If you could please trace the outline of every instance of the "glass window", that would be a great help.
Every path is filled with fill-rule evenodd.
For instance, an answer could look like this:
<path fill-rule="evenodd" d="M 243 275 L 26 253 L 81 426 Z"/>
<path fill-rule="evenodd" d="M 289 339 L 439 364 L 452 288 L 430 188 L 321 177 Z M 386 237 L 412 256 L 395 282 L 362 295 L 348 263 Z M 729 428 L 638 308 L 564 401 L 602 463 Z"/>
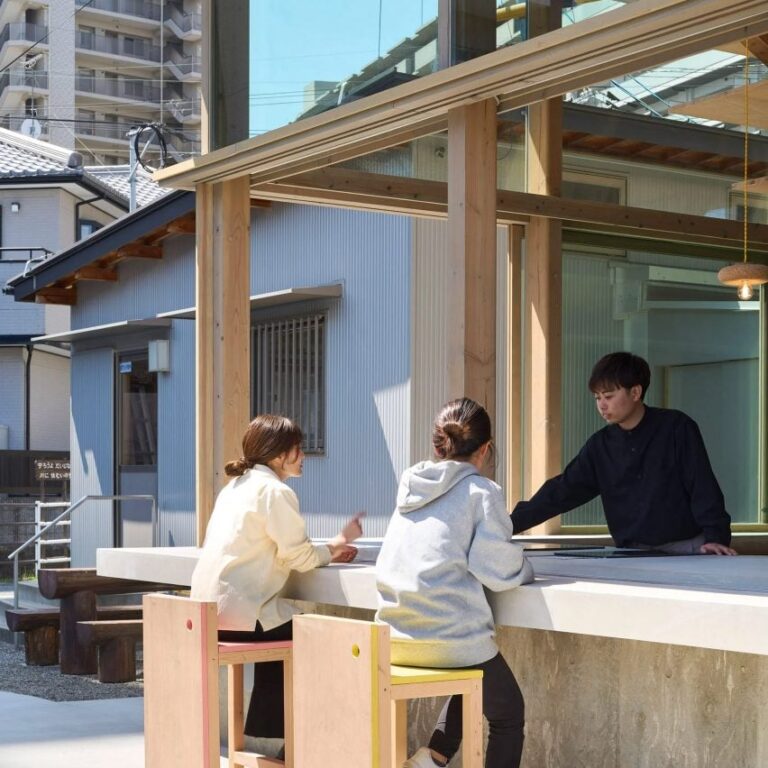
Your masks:
<path fill-rule="evenodd" d="M 325 452 L 325 336 L 326 314 L 314 314 L 258 323 L 252 329 L 253 379 L 253 408 L 255 413 L 273 413 L 288 416 L 297 422 L 304 433 L 304 451 L 319 454 Z"/>
<path fill-rule="evenodd" d="M 759 300 L 739 302 L 732 288 L 723 287 L 717 280 L 718 262 L 636 252 L 613 255 L 582 245 L 578 250 L 565 248 L 563 271 L 563 463 L 569 461 L 593 432 L 603 427 L 586 384 L 594 362 L 609 351 L 628 350 L 648 359 L 653 377 L 645 400 L 649 405 L 683 410 L 698 423 L 734 524 L 754 525 L 761 522 L 758 500 L 759 456 Z M 599 499 L 565 515 L 563 526 L 605 526 Z"/>
<path fill-rule="evenodd" d="M 157 465 L 157 374 L 148 370 L 148 360 L 146 351 L 138 353 L 121 354 L 118 359 L 118 438 L 119 451 L 118 462 L 120 466 Z"/>

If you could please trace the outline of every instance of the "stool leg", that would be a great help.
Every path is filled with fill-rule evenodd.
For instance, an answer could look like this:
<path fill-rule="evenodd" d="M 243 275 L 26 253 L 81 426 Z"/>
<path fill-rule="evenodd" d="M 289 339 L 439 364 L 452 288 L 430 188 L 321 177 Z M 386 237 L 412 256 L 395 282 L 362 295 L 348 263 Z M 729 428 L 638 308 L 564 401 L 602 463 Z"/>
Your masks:
<path fill-rule="evenodd" d="M 233 664 L 228 666 L 228 760 L 229 768 L 237 768 L 240 764 L 236 763 L 234 755 L 236 751 L 242 750 L 244 745 L 244 736 L 243 732 L 244 722 L 243 669 L 242 664 Z"/>
<path fill-rule="evenodd" d="M 408 701 L 404 699 L 402 700 L 395 700 L 391 702 L 392 710 L 392 746 L 393 764 L 394 768 L 400 768 L 407 758 L 407 738 L 408 724 L 407 711 Z"/>
<path fill-rule="evenodd" d="M 483 760 L 482 701 L 482 681 L 473 679 L 470 690 L 462 694 L 462 709 L 463 725 L 462 742 L 463 768 L 482 768 Z"/>
<path fill-rule="evenodd" d="M 293 768 L 294 764 L 293 749 L 294 751 L 293 696 L 293 672 L 292 659 L 290 653 L 283 659 L 284 689 L 284 714 L 285 736 L 285 768 Z"/>

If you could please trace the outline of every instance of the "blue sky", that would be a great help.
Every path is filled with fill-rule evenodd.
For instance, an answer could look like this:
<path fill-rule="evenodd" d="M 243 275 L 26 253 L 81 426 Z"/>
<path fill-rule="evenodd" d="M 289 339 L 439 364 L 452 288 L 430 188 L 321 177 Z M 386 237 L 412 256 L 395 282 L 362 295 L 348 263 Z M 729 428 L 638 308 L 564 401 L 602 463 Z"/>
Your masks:
<path fill-rule="evenodd" d="M 356 72 L 407 36 L 412 36 L 422 24 L 435 19 L 437 11 L 437 0 L 250 0 L 250 134 L 262 133 L 292 121 L 303 111 L 303 91 L 306 84 L 313 80 L 339 81 Z"/>

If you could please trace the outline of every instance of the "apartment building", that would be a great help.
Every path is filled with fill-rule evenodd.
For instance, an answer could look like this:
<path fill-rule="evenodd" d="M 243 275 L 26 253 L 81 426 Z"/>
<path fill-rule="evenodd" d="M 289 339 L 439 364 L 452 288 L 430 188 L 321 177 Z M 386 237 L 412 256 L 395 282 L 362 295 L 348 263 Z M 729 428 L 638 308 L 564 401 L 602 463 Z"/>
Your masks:
<path fill-rule="evenodd" d="M 130 153 L 126 134 L 132 126 L 161 123 L 169 155 L 177 161 L 200 152 L 201 13 L 198 0 L 0 0 L 0 125 L 81 152 L 87 163 L 112 164 L 127 162 Z M 148 156 L 157 156 L 157 143 L 147 149 Z"/>

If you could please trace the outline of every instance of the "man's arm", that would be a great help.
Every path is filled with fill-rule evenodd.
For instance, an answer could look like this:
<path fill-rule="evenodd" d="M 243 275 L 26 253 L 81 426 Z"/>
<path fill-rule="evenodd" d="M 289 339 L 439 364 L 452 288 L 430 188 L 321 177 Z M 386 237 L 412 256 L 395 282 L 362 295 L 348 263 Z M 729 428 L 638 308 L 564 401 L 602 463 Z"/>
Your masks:
<path fill-rule="evenodd" d="M 584 504 L 599 494 L 599 488 L 593 464 L 590 457 L 590 442 L 586 443 L 576 457 L 568 464 L 563 473 L 546 481 L 530 500 L 518 502 L 511 515 L 515 535 L 554 517 Z"/>
<path fill-rule="evenodd" d="M 694 420 L 686 416 L 679 430 L 678 448 L 684 483 L 690 499 L 691 514 L 702 529 L 706 543 L 702 548 L 702 552 L 714 554 L 733 554 L 729 547 L 731 538 L 730 517 L 726 510 L 723 494 L 713 472 L 699 428 Z"/>

